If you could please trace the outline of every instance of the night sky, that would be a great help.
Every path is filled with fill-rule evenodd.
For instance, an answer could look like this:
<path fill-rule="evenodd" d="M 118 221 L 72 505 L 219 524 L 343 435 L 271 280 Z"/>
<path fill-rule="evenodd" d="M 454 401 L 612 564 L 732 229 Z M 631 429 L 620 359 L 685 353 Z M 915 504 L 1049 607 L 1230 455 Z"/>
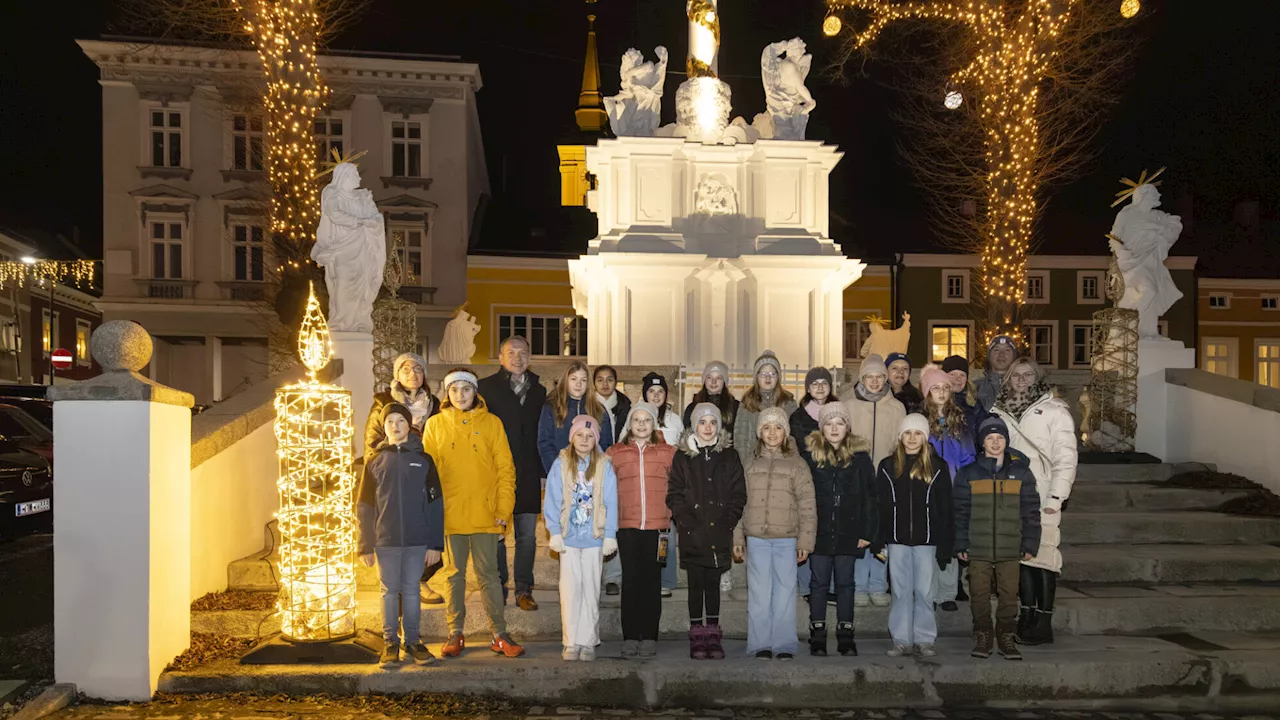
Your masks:
<path fill-rule="evenodd" d="M 1108 206 L 1122 176 L 1166 165 L 1166 209 L 1180 213 L 1179 196 L 1194 196 L 1194 227 L 1174 253 L 1242 256 L 1262 250 L 1260 237 L 1231 232 L 1232 209 L 1239 200 L 1260 200 L 1265 227 L 1280 214 L 1280 44 L 1275 42 L 1277 13 L 1268 3 L 1233 3 L 1231 8 L 1187 0 L 1146 0 L 1140 20 L 1141 51 L 1122 100 L 1099 136 L 1100 158 L 1086 175 L 1054 193 L 1038 233 L 1053 251 L 1106 252 L 1100 238 L 1114 215 Z M 489 0 L 485 2 L 446 2 L 442 0 L 374 0 L 360 23 L 334 42 L 333 47 L 378 51 L 455 54 L 480 65 L 484 81 L 479 106 L 495 203 L 481 246 L 494 249 L 580 251 L 584 240 L 565 237 L 559 217 L 556 142 L 569 136 L 581 78 L 586 6 L 579 0 Z M 9 163 L 9 191 L 0 196 L 0 222 L 66 233 L 78 225 L 86 249 L 96 256 L 101 246 L 101 98 L 96 69 L 73 42 L 77 38 L 124 32 L 101 2 L 77 1 L 85 9 L 72 13 L 64 3 L 2 2 L 0 21 L 8 30 L 0 73 L 0 155 Z M 895 154 L 894 91 L 885 84 L 890 69 L 873 63 L 846 84 L 830 84 L 813 73 L 808 84 L 818 102 L 808 136 L 840 145 L 846 156 L 832 175 L 833 234 L 850 254 L 871 257 L 931 249 L 932 238 L 918 190 Z M 766 43 L 799 35 L 809 42 L 818 69 L 833 46 L 819 31 L 824 8 L 820 0 L 722 0 L 722 76 L 733 88 L 735 114 L 749 119 L 765 107 L 759 79 L 759 53 Z M 640 47 L 651 60 L 655 44 L 669 47 L 672 71 L 682 69 L 686 43 L 682 0 L 601 0 L 595 7 L 605 94 L 617 92 L 617 60 L 628 46 Z M 664 123 L 674 119 L 674 92 L 682 76 L 668 77 Z"/>

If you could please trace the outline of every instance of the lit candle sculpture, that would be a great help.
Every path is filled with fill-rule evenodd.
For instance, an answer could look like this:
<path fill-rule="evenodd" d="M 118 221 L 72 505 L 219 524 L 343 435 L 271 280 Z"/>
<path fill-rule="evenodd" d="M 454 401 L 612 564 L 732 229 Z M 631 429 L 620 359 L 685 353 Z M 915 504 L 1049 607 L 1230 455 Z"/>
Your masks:
<path fill-rule="evenodd" d="M 731 109 L 731 94 L 729 86 L 718 78 L 718 61 L 721 37 L 717 0 L 687 0 L 686 5 L 689 33 L 689 52 L 686 62 L 687 79 L 677 90 L 677 122 L 685 137 L 715 144 L 728 126 Z"/>

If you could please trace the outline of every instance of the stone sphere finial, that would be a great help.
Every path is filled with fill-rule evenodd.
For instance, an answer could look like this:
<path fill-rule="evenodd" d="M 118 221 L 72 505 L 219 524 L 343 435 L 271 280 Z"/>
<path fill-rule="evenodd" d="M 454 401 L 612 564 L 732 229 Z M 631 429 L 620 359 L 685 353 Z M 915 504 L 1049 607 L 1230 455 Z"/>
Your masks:
<path fill-rule="evenodd" d="M 148 364 L 153 354 L 153 341 L 148 332 L 140 325 L 135 322 L 126 320 L 117 320 L 104 323 L 92 333 L 90 349 L 93 357 L 105 371 L 127 371 L 138 372 Z"/>

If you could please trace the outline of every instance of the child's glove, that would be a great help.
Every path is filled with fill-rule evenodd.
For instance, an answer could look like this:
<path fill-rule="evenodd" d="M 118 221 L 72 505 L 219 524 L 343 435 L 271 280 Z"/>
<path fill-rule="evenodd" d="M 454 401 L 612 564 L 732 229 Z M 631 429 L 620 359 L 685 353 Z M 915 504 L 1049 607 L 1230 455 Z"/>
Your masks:
<path fill-rule="evenodd" d="M 563 537 L 559 534 L 551 535 L 548 545 L 550 549 L 558 553 L 563 553 L 565 548 L 564 549 Z"/>
<path fill-rule="evenodd" d="M 618 547 L 617 540 L 613 538 L 605 538 L 603 542 L 603 555 L 606 557 L 612 556 L 618 552 Z"/>

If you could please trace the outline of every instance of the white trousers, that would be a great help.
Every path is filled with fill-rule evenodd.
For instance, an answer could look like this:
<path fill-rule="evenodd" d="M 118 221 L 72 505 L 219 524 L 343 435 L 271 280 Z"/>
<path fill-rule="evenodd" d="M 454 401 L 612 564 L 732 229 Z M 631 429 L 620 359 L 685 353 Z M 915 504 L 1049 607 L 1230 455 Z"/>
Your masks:
<path fill-rule="evenodd" d="M 593 648 L 599 643 L 599 602 L 603 554 L 603 549 L 599 547 L 584 549 L 568 547 L 560 555 L 560 574 L 559 587 L 562 622 L 562 644 L 566 647 L 579 646 Z"/>

